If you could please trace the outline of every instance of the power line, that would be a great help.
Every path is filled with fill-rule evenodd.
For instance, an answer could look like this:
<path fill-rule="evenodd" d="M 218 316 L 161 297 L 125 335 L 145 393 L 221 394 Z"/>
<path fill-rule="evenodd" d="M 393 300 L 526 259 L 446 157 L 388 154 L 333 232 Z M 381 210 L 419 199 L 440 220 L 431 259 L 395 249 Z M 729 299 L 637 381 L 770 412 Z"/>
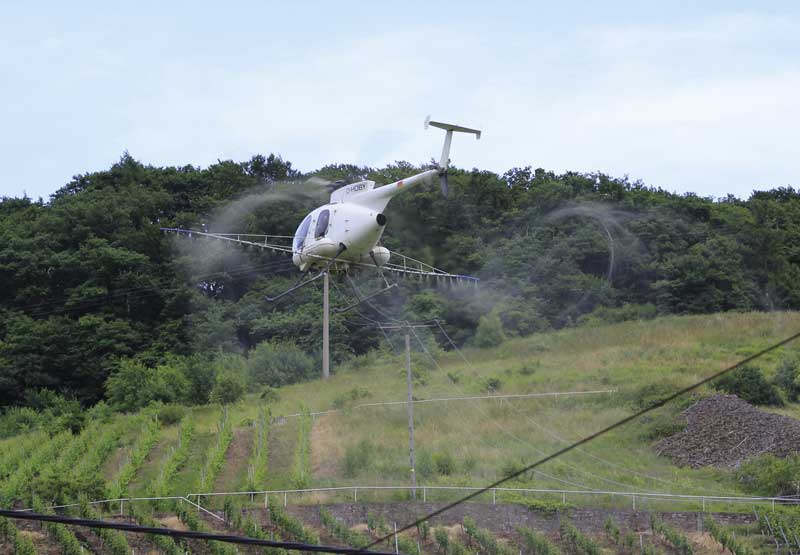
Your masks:
<path fill-rule="evenodd" d="M 668 485 L 681 487 L 681 484 L 655 476 L 633 470 L 621 464 L 610 461 L 596 455 L 586 450 L 578 449 L 578 451 L 599 462 L 611 467 L 618 468 L 628 473 Z M 509 402 L 506 404 L 518 414 L 522 415 L 535 426 L 544 432 L 562 443 L 570 443 L 571 440 L 562 437 L 558 434 L 550 429 L 542 425 L 526 413 L 517 409 L 517 407 Z M 468 365 L 474 369 L 475 367 L 462 351 L 455 343 L 443 327 L 440 321 L 437 321 L 439 329 L 450 345 Z M 714 492 L 702 487 L 701 490 Z"/>
<path fill-rule="evenodd" d="M 397 534 L 415 527 L 432 518 L 448 511 L 486 492 L 537 468 L 537 467 L 563 455 L 642 416 L 664 406 L 677 398 L 702 386 L 787 344 L 800 338 L 800 332 L 796 332 L 788 337 L 713 374 L 677 391 L 639 411 L 552 453 L 521 469 L 511 473 L 496 481 L 416 520 L 376 540 L 365 547 L 367 549 L 391 538 Z"/>
<path fill-rule="evenodd" d="M 235 535 L 217 534 L 138 525 L 100 520 L 77 518 L 0 509 L 0 517 L 36 521 L 51 522 L 76 526 L 111 529 L 132 532 L 168 536 L 173 538 L 183 538 L 210 541 L 217 541 L 238 544 L 270 547 L 296 551 L 343 554 L 348 555 L 396 555 L 393 553 L 370 551 L 353 548 L 267 540 Z"/>

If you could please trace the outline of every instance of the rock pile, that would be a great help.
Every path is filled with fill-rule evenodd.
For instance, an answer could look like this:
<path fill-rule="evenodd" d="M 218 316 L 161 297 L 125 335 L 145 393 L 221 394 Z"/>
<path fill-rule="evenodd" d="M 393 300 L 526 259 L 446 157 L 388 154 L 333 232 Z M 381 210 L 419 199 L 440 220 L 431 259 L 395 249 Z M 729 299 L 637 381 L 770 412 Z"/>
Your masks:
<path fill-rule="evenodd" d="M 656 446 L 657 452 L 668 457 L 679 466 L 689 466 L 695 468 L 711 465 L 722 467 L 735 467 L 744 459 L 764 453 L 771 453 L 778 456 L 783 456 L 800 451 L 800 420 L 765 412 L 732 395 L 717 395 L 702 399 L 682 413 L 688 424 L 684 430 L 659 442 Z"/>

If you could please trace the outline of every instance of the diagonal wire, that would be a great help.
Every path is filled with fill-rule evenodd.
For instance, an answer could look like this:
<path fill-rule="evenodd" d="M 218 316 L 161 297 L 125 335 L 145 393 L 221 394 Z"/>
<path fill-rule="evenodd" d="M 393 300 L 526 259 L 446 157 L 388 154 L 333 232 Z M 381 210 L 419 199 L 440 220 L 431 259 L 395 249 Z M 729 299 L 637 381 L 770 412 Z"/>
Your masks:
<path fill-rule="evenodd" d="M 700 387 L 785 345 L 800 338 L 800 332 L 796 332 L 784 339 L 696 382 L 675 392 L 643 409 L 624 418 L 550 454 L 521 469 L 507 475 L 488 485 L 418 519 L 376 540 L 365 547 L 367 549 L 391 538 L 397 534 L 413 528 L 434 517 L 444 513 L 504 483 L 533 470 L 539 466 L 557 458 L 564 454 L 592 441 L 597 438 L 625 425 L 652 411 L 662 407 L 679 397 Z"/>
<path fill-rule="evenodd" d="M 174 538 L 185 538 L 209 541 L 217 541 L 245 545 L 263 546 L 296 551 L 343 554 L 344 555 L 394 555 L 394 553 L 367 551 L 355 548 L 319 545 L 293 542 L 284 542 L 260 539 L 243 536 L 220 534 L 146 526 L 101 520 L 77 518 L 55 515 L 49 515 L 11 510 L 0 509 L 0 517 L 46 522 L 52 522 L 69 525 L 95 528 L 121 530 L 130 532 L 162 535 Z"/>
<path fill-rule="evenodd" d="M 613 468 L 617 468 L 631 474 L 657 482 L 672 486 L 684 487 L 681 484 L 655 476 L 640 472 L 615 462 L 607 460 L 594 454 L 587 450 L 582 449 L 576 450 L 597 461 Z M 564 444 L 569 444 L 572 440 L 563 437 L 538 422 L 511 403 L 506 401 L 507 406 L 511 407 L 513 411 L 524 417 L 536 427 L 555 439 Z M 443 327 L 440 320 L 436 322 L 439 329 L 448 342 L 466 364 L 475 370 L 475 367 L 462 351 L 455 343 Z M 714 493 L 721 493 L 710 490 L 705 490 Z"/>

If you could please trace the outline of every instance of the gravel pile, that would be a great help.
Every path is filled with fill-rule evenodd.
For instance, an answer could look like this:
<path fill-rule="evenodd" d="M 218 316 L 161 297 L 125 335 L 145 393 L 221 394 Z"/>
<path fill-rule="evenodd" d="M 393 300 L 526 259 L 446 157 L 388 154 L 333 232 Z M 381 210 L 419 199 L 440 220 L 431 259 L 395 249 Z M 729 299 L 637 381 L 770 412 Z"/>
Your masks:
<path fill-rule="evenodd" d="M 659 442 L 656 446 L 657 453 L 668 457 L 679 466 L 687 466 L 695 468 L 712 465 L 720 467 L 735 467 L 744 459 L 764 453 L 771 453 L 778 456 L 784 456 L 800 451 L 800 420 L 765 412 L 732 395 L 717 395 L 700 400 L 682 413 L 688 423 L 684 430 Z"/>

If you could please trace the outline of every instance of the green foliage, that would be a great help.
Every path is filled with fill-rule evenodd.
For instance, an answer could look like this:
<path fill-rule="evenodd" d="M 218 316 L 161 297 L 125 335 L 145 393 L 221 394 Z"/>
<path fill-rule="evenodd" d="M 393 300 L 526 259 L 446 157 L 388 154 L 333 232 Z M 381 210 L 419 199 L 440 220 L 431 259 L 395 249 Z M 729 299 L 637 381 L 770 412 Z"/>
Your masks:
<path fill-rule="evenodd" d="M 188 399 L 190 388 L 190 383 L 180 368 L 172 364 L 165 364 L 150 368 L 141 363 L 130 360 L 122 360 L 119 365 L 117 371 L 110 376 L 106 383 L 106 394 L 110 404 L 119 411 L 135 411 L 155 402 L 169 403 L 184 402 Z"/>
<path fill-rule="evenodd" d="M 433 462 L 436 468 L 436 472 L 441 475 L 448 476 L 455 474 L 457 465 L 455 459 L 450 452 L 444 451 L 446 452 L 437 452 L 433 454 Z"/>
<path fill-rule="evenodd" d="M 195 433 L 195 426 L 194 415 L 190 412 L 181 420 L 178 436 L 178 444 L 171 449 L 166 455 L 161 464 L 161 470 L 159 476 L 148 485 L 149 491 L 152 497 L 166 496 L 171 494 L 170 488 L 170 484 L 173 478 L 186 462 L 189 456 L 191 443 Z"/>
<path fill-rule="evenodd" d="M 293 343 L 277 341 L 265 341 L 258 344 L 249 356 L 247 366 L 252 382 L 256 384 L 261 384 L 276 387 L 305 380 L 316 375 L 314 360 Z"/>
<path fill-rule="evenodd" d="M 265 488 L 268 466 L 268 452 L 269 420 L 270 414 L 268 409 L 261 408 L 254 424 L 253 443 L 250 457 L 248 463 L 248 488 L 252 491 Z"/>
<path fill-rule="evenodd" d="M 473 342 L 475 346 L 484 348 L 496 346 L 503 342 L 506 338 L 502 323 L 500 317 L 497 313 L 491 313 L 480 317 Z"/>
<path fill-rule="evenodd" d="M 604 528 L 610 539 L 614 544 L 620 544 L 621 532 L 619 527 L 615 522 L 612 517 L 608 517 L 604 524 Z"/>
<path fill-rule="evenodd" d="M 589 326 L 598 326 L 632 320 L 649 320 L 655 318 L 658 314 L 658 308 L 652 303 L 640 304 L 626 303 L 619 307 L 600 306 L 590 313 L 582 316 L 578 319 L 578 323 Z"/>
<path fill-rule="evenodd" d="M 745 460 L 737 471 L 736 476 L 738 480 L 746 490 L 757 495 L 770 496 L 796 495 L 800 489 L 800 454 L 795 453 L 785 457 L 780 457 L 767 453 Z"/>
<path fill-rule="evenodd" d="M 369 391 L 365 388 L 357 386 L 334 398 L 332 405 L 334 409 L 343 409 L 350 402 L 365 398 L 370 395 Z"/>
<path fill-rule="evenodd" d="M 117 530 L 102 528 L 97 529 L 93 529 L 103 542 L 104 547 L 108 550 L 109 555 L 130 555 L 131 551 L 124 533 Z M 80 500 L 80 517 L 88 519 L 101 520 L 102 516 L 92 508 L 85 496 L 82 496 Z"/>
<path fill-rule="evenodd" d="M 797 402 L 800 397 L 800 367 L 797 358 L 786 358 L 779 365 L 775 375 L 775 384 L 784 391 L 787 398 L 790 402 Z"/>
<path fill-rule="evenodd" d="M 228 411 L 223 408 L 217 427 L 217 439 L 216 443 L 212 444 L 206 455 L 206 461 L 201 476 L 200 491 L 207 492 L 212 490 L 217 477 L 225 463 L 225 455 L 233 438 L 233 430 L 231 420 L 228 416 Z"/>
<path fill-rule="evenodd" d="M 213 402 L 224 404 L 234 403 L 242 398 L 246 392 L 248 384 L 244 360 L 237 355 L 230 354 L 218 356 L 214 364 L 216 371 L 215 383 L 210 397 Z"/>
<path fill-rule="evenodd" d="M 283 508 L 274 504 L 270 508 L 270 518 L 273 523 L 296 541 L 305 543 L 316 544 L 320 543 L 318 535 L 304 527 L 302 522 L 288 515 Z"/>
<path fill-rule="evenodd" d="M 463 529 L 469 540 L 469 545 L 477 549 L 478 553 L 485 555 L 510 555 L 511 553 L 508 549 L 501 545 L 490 531 L 486 529 L 479 528 L 471 517 L 465 517 L 462 523 Z"/>
<path fill-rule="evenodd" d="M 60 545 L 63 555 L 83 555 L 84 550 L 74 533 L 66 525 L 52 522 L 45 522 L 44 527 L 48 534 L 54 541 Z M 52 511 L 46 509 L 43 503 L 35 497 L 32 502 L 32 508 L 37 512 L 41 514 L 52 514 Z"/>
<path fill-rule="evenodd" d="M 734 394 L 752 404 L 759 405 L 782 406 L 783 402 L 776 387 L 768 382 L 764 377 L 762 372 L 757 366 L 749 365 L 738 368 L 716 380 L 713 385 L 717 389 L 730 394 Z"/>
<path fill-rule="evenodd" d="M 448 555 L 450 542 L 448 533 L 444 528 L 438 527 L 433 529 L 434 535 L 434 540 L 439 548 L 440 555 Z"/>
<path fill-rule="evenodd" d="M 162 425 L 169 426 L 176 424 L 185 417 L 187 410 L 184 406 L 178 405 L 157 405 L 156 415 L 158 420 Z"/>
<path fill-rule="evenodd" d="M 244 162 L 221 161 L 206 168 L 144 166 L 126 153 L 107 170 L 77 175 L 46 202 L 23 199 L 0 199 L 0 299 L 0 407 L 25 405 L 27 392 L 50 388 L 89 406 L 105 396 L 104 384 L 127 360 L 170 376 L 167 380 L 144 371 L 148 386 L 137 392 L 118 379 L 113 387 L 115 403 L 129 411 L 153 401 L 205 404 L 216 382 L 216 372 L 206 361 L 219 352 L 250 352 L 256 383 L 289 383 L 309 378 L 320 341 L 318 289 L 298 290 L 291 306 L 265 304 L 263 295 L 284 290 L 294 276 L 266 275 L 277 258 L 267 252 L 216 248 L 213 244 L 176 241 L 160 232 L 159 227 L 220 226 L 213 231 L 291 235 L 305 213 L 325 201 L 314 195 L 281 193 L 300 192 L 300 183 L 282 184 L 279 180 L 299 178 L 299 173 L 277 155 L 257 155 Z M 406 320 L 443 318 L 457 344 L 496 345 L 507 335 L 522 335 L 575 324 L 650 318 L 654 314 L 800 308 L 800 269 L 795 245 L 800 244 L 800 193 L 789 187 L 754 193 L 747 200 L 702 198 L 692 194 L 678 195 L 602 174 L 556 173 L 524 166 L 503 173 L 450 169 L 451 199 L 424 188 L 392 200 L 390 223 L 384 236 L 387 246 L 453 272 L 480 276 L 484 293 L 477 296 L 409 282 L 397 289 Z M 334 361 L 370 352 L 383 340 L 379 331 L 362 329 L 342 315 L 332 316 L 332 333 L 344 339 L 334 344 Z M 421 169 L 405 162 L 376 169 L 339 164 L 323 168 L 320 173 L 335 178 L 370 178 L 385 184 Z M 256 364 L 263 344 L 277 345 L 295 339 L 298 350 L 273 365 Z M 276 192 L 267 202 L 252 202 L 247 210 L 225 209 L 253 192 Z M 16 414 L 0 426 L 0 432 L 37 424 L 31 414 Z M 614 235 L 614 266 L 606 233 Z M 172 392 L 162 387 L 176 379 Z M 76 431 L 80 422 L 63 423 Z"/>
<path fill-rule="evenodd" d="M 369 538 L 361 534 L 351 530 L 337 520 L 324 508 L 320 506 L 320 519 L 324 527 L 328 529 L 332 535 L 346 544 L 351 547 L 362 549 L 366 547 L 370 542 Z"/>
<path fill-rule="evenodd" d="M 560 550 L 541 533 L 535 530 L 521 527 L 517 529 L 522 541 L 525 555 L 560 555 Z"/>
<path fill-rule="evenodd" d="M 571 522 L 566 519 L 561 519 L 559 529 L 561 538 L 569 547 L 570 552 L 576 555 L 600 555 L 601 551 L 599 546 L 591 539 L 576 528 Z"/>
<path fill-rule="evenodd" d="M 722 545 L 723 549 L 729 550 L 732 555 L 752 555 L 752 551 L 747 547 L 738 542 L 733 534 L 720 525 L 712 518 L 706 517 L 704 520 L 704 528 Z"/>
<path fill-rule="evenodd" d="M 147 456 L 156 445 L 158 440 L 161 429 L 159 420 L 153 419 L 147 419 L 143 425 L 140 433 L 135 443 L 131 448 L 126 461 L 120 470 L 115 479 L 108 487 L 108 493 L 111 498 L 120 498 L 128 496 L 128 486 L 145 461 Z"/>
<path fill-rule="evenodd" d="M 301 413 L 298 418 L 297 437 L 297 444 L 295 450 L 295 459 L 292 474 L 292 483 L 296 489 L 303 489 L 310 486 L 311 474 L 311 430 L 312 422 L 310 412 L 307 406 L 301 406 Z"/>
<path fill-rule="evenodd" d="M 650 521 L 653 533 L 658 534 L 663 537 L 666 541 L 670 543 L 679 555 L 693 555 L 693 549 L 687 537 L 672 527 L 666 524 L 654 514 L 651 514 Z"/>
<path fill-rule="evenodd" d="M 357 444 L 346 448 L 345 452 L 343 473 L 346 477 L 353 478 L 368 470 L 373 466 L 376 454 L 376 448 L 372 442 L 368 439 L 363 439 Z"/>
<path fill-rule="evenodd" d="M 4 517 L 0 517 L 0 537 L 4 538 L 9 543 L 14 546 L 14 555 L 38 555 L 35 547 L 30 537 L 20 534 L 13 522 L 9 519 Z"/>

